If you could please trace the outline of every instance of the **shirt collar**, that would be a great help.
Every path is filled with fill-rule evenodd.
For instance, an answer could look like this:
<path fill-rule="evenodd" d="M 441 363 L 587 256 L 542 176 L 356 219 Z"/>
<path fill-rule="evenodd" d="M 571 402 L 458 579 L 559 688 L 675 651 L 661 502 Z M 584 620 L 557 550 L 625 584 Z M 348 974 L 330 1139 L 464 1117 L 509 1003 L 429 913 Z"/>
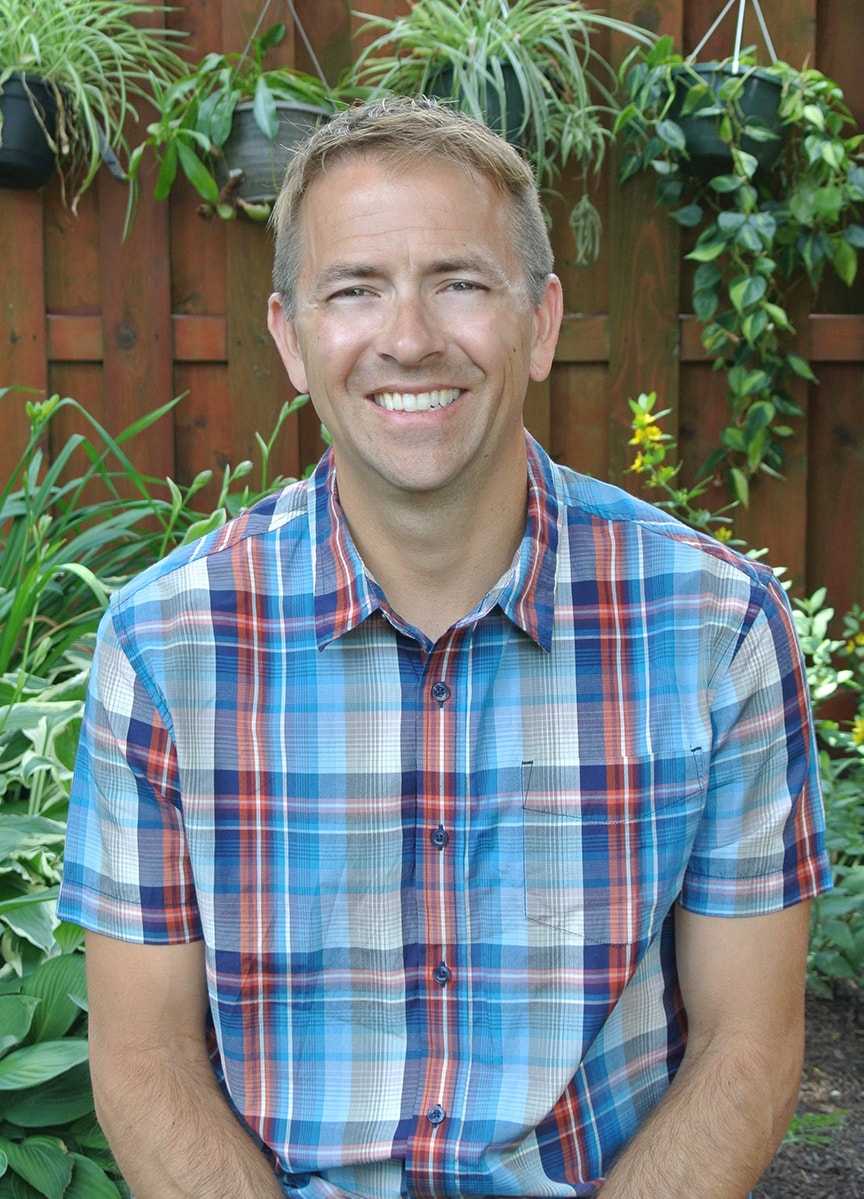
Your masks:
<path fill-rule="evenodd" d="M 557 557 L 559 508 L 552 461 L 527 432 L 528 492 L 526 530 L 510 568 L 473 612 L 461 624 L 481 619 L 496 603 L 511 621 L 547 652 L 551 649 L 554 612 L 553 600 Z M 313 558 L 316 635 L 319 650 L 356 627 L 378 609 L 386 613 L 385 602 L 377 585 L 368 575 L 345 522 L 339 502 L 332 449 L 325 453 L 309 480 L 308 502 Z"/>

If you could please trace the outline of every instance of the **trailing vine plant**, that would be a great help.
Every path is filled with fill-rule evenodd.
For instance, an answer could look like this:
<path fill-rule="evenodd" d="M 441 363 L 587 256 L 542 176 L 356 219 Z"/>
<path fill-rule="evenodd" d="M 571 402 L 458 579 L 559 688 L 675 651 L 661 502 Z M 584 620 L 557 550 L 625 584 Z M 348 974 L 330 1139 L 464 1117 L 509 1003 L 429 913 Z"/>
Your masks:
<path fill-rule="evenodd" d="M 721 445 L 702 467 L 707 476 L 725 468 L 732 496 L 746 507 L 751 479 L 759 472 L 778 475 L 784 463 L 783 441 L 794 433 L 791 421 L 802 412 L 790 386 L 797 379 L 816 381 L 810 365 L 796 348 L 789 301 L 794 287 L 808 283 L 815 293 L 828 269 L 849 285 L 854 281 L 864 234 L 859 216 L 864 198 L 864 165 L 861 153 L 862 135 L 849 128 L 854 122 L 838 85 L 816 70 L 797 70 L 780 61 L 765 69 L 748 63 L 736 75 L 719 63 L 698 69 L 673 51 L 672 39 L 666 36 L 649 49 L 638 48 L 625 61 L 620 72 L 628 98 L 614 126 L 626 143 L 621 172 L 622 183 L 643 170 L 656 174 L 656 196 L 678 224 L 699 234 L 687 258 L 697 264 L 693 286 L 693 309 L 702 326 L 702 344 L 717 370 L 725 371 L 731 418 L 720 434 Z M 755 78 L 773 80 L 779 104 L 779 134 L 744 105 Z M 692 155 L 687 128 L 715 133 L 727 158 L 722 170 L 706 169 Z M 760 167 L 758 149 L 771 143 L 776 160 L 771 167 Z"/>

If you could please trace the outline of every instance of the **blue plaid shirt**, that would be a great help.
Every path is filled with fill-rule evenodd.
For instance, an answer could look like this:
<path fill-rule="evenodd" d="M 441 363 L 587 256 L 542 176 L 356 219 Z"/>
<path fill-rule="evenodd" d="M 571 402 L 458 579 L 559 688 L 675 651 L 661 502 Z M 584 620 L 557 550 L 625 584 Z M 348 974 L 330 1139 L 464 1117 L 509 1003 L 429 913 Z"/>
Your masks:
<path fill-rule="evenodd" d="M 674 965 L 672 906 L 728 917 L 762 914 L 799 902 L 829 885 L 806 688 L 786 597 L 770 572 L 626 494 L 558 467 L 530 440 L 527 534 L 510 570 L 480 606 L 433 645 L 396 615 L 363 567 L 342 519 L 329 455 L 313 475 L 143 574 L 114 598 L 102 626 L 74 784 L 60 914 L 108 936 L 158 944 L 205 939 L 216 1066 L 235 1109 L 273 1154 L 287 1193 L 318 1196 L 591 1196 L 617 1152 L 664 1093 L 682 1058 L 686 1036 Z"/>

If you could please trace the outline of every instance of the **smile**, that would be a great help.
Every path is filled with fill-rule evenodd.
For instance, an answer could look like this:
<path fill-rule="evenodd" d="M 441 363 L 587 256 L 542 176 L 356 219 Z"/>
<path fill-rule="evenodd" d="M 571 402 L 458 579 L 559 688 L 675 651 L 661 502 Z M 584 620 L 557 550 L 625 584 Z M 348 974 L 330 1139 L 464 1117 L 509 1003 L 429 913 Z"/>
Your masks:
<path fill-rule="evenodd" d="M 386 392 L 374 393 L 373 399 L 376 405 L 390 411 L 413 412 L 424 412 L 449 406 L 461 393 L 460 389 L 441 389 L 418 393 Z"/>

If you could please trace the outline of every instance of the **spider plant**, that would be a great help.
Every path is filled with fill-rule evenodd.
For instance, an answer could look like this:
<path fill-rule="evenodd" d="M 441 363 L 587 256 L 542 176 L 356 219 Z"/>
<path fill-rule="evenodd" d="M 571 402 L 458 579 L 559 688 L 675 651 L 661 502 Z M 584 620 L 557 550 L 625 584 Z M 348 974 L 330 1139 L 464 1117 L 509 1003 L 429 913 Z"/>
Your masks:
<path fill-rule="evenodd" d="M 135 0 L 23 0 L 17 3 L 5 3 L 0 32 L 0 92 L 12 76 L 42 80 L 57 103 L 56 129 L 43 127 L 66 183 L 71 187 L 70 206 L 74 210 L 82 193 L 90 186 L 103 160 L 122 178 L 129 149 L 124 128 L 128 117 L 138 118 L 135 102 L 152 96 L 153 79 L 166 86 L 183 71 L 183 63 L 173 50 L 181 34 L 161 27 L 144 26 L 139 21 L 171 11 L 160 4 L 139 3 Z"/>
<path fill-rule="evenodd" d="M 600 168 L 611 137 L 610 121 L 620 109 L 615 98 L 616 72 L 591 42 L 598 35 L 614 32 L 647 46 L 655 40 L 649 33 L 631 24 L 584 8 L 573 0 L 417 0 L 406 15 L 391 19 L 366 13 L 355 14 L 369 19 L 364 28 L 384 31 L 362 52 L 352 69 L 349 86 L 368 91 L 370 100 L 392 91 L 404 95 L 432 94 L 496 128 L 524 151 L 533 164 L 540 187 L 552 188 L 564 167 L 575 166 L 583 178 Z M 580 263 L 594 259 L 598 250 L 599 217 L 587 194 L 583 194 L 570 214 Z"/>

